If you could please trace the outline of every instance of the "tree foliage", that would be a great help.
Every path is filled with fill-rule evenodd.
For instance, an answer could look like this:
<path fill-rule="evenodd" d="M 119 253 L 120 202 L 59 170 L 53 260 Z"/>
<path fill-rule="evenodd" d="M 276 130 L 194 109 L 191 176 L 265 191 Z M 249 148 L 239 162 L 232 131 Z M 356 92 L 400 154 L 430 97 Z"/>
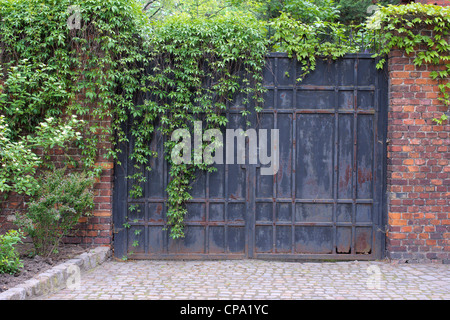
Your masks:
<path fill-rule="evenodd" d="M 377 5 L 384 7 L 388 5 L 396 5 L 400 3 L 400 0 L 381 0 L 377 1 L 369 0 L 337 0 L 337 4 L 339 8 L 339 16 L 337 20 L 342 23 L 347 24 L 357 24 L 364 23 L 366 19 L 370 16 L 375 13 Z"/>

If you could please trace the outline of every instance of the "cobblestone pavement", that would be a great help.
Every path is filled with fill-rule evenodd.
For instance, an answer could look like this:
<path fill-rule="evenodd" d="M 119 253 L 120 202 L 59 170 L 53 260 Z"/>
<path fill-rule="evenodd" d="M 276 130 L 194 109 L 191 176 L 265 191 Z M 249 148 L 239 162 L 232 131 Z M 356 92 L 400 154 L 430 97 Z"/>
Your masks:
<path fill-rule="evenodd" d="M 173 300 L 177 299 L 198 300 L 296 300 L 317 299 L 321 300 L 340 299 L 412 299 L 450 300 L 450 264 L 396 264 L 388 262 L 292 262 L 248 260 L 202 261 L 133 261 L 121 262 L 111 260 L 82 275 L 79 282 L 71 285 L 72 289 L 65 289 L 44 298 L 50 300 L 80 299 L 84 300 L 149 299 Z"/>

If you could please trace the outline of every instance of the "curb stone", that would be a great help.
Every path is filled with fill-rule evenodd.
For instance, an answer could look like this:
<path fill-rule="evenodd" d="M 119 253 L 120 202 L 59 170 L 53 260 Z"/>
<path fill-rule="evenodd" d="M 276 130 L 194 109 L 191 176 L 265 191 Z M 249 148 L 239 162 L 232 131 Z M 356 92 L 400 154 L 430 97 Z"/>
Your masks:
<path fill-rule="evenodd" d="M 0 293 L 0 300 L 26 300 L 49 294 L 50 293 L 55 292 L 66 287 L 70 277 L 74 275 L 74 270 L 80 270 L 80 272 L 85 272 L 105 262 L 110 256 L 111 251 L 109 247 L 97 247 L 74 258 L 66 261 L 28 280 L 21 284 L 9 289 L 2 293 Z"/>

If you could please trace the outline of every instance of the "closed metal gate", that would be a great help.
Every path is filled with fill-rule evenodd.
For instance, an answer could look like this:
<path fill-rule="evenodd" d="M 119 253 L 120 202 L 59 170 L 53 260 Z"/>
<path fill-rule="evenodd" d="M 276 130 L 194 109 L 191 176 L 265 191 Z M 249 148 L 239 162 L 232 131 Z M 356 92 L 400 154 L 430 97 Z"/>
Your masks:
<path fill-rule="evenodd" d="M 213 173 L 200 173 L 193 185 L 192 194 L 194 198 L 187 205 L 188 213 L 185 219 L 185 238 L 173 240 L 166 229 L 166 187 L 169 179 L 167 164 L 163 159 L 163 138 L 156 136 L 151 144 L 160 156 L 152 160 L 152 171 L 148 173 L 142 199 L 128 199 L 129 182 L 124 178 L 135 170 L 128 158 L 128 149 L 133 145 L 122 145 L 121 166 L 115 167 L 114 216 L 115 235 L 114 240 L 115 256 L 120 258 L 124 255 L 139 259 L 235 259 L 251 258 L 274 259 L 379 259 L 383 257 L 384 247 L 385 178 L 387 102 L 387 81 L 384 74 L 375 69 L 376 61 L 368 54 L 348 55 L 336 61 L 318 61 L 317 69 L 300 82 L 296 81 L 302 67 L 284 54 L 272 54 L 268 56 L 264 77 L 266 92 L 264 110 L 251 119 L 251 127 L 258 129 L 279 129 L 279 169 L 276 175 L 260 175 L 264 165 L 215 164 L 217 171 Z M 248 128 L 240 112 L 242 107 L 237 99 L 228 109 L 229 128 Z"/>

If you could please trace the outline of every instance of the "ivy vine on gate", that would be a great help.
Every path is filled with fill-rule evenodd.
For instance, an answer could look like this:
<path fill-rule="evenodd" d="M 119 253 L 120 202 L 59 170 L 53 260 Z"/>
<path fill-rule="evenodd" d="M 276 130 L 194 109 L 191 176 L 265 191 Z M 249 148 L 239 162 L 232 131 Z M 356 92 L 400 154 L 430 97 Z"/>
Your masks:
<path fill-rule="evenodd" d="M 245 106 L 253 100 L 257 110 L 262 101 L 262 75 L 267 47 L 263 29 L 257 20 L 239 17 L 219 17 L 212 19 L 186 19 L 186 17 L 174 17 L 154 24 L 148 43 L 148 57 L 151 62 L 149 72 L 145 77 L 145 85 L 142 90 L 149 93 L 150 97 L 143 105 L 137 106 L 130 111 L 132 117 L 131 134 L 135 139 L 134 152 L 130 158 L 139 165 L 148 165 L 148 156 L 155 154 L 148 148 L 148 142 L 156 128 L 169 138 L 175 130 L 192 127 L 194 121 L 202 119 L 206 128 L 217 128 L 224 127 L 228 121 L 225 114 L 229 102 L 238 94 L 245 96 L 242 102 Z M 166 190 L 168 194 L 168 223 L 171 227 L 171 236 L 175 238 L 183 236 L 183 219 L 186 213 L 185 202 L 191 199 L 190 186 L 197 170 L 214 170 L 211 166 L 193 161 L 189 164 L 177 164 L 172 161 L 171 154 L 176 142 L 168 138 L 165 144 L 165 157 L 169 164 L 170 181 Z M 131 194 L 135 197 L 142 197 L 142 186 L 135 184 Z M 144 179 L 142 170 L 130 177 L 143 183 Z M 250 111 L 244 108 L 241 112 L 245 117 Z"/>

